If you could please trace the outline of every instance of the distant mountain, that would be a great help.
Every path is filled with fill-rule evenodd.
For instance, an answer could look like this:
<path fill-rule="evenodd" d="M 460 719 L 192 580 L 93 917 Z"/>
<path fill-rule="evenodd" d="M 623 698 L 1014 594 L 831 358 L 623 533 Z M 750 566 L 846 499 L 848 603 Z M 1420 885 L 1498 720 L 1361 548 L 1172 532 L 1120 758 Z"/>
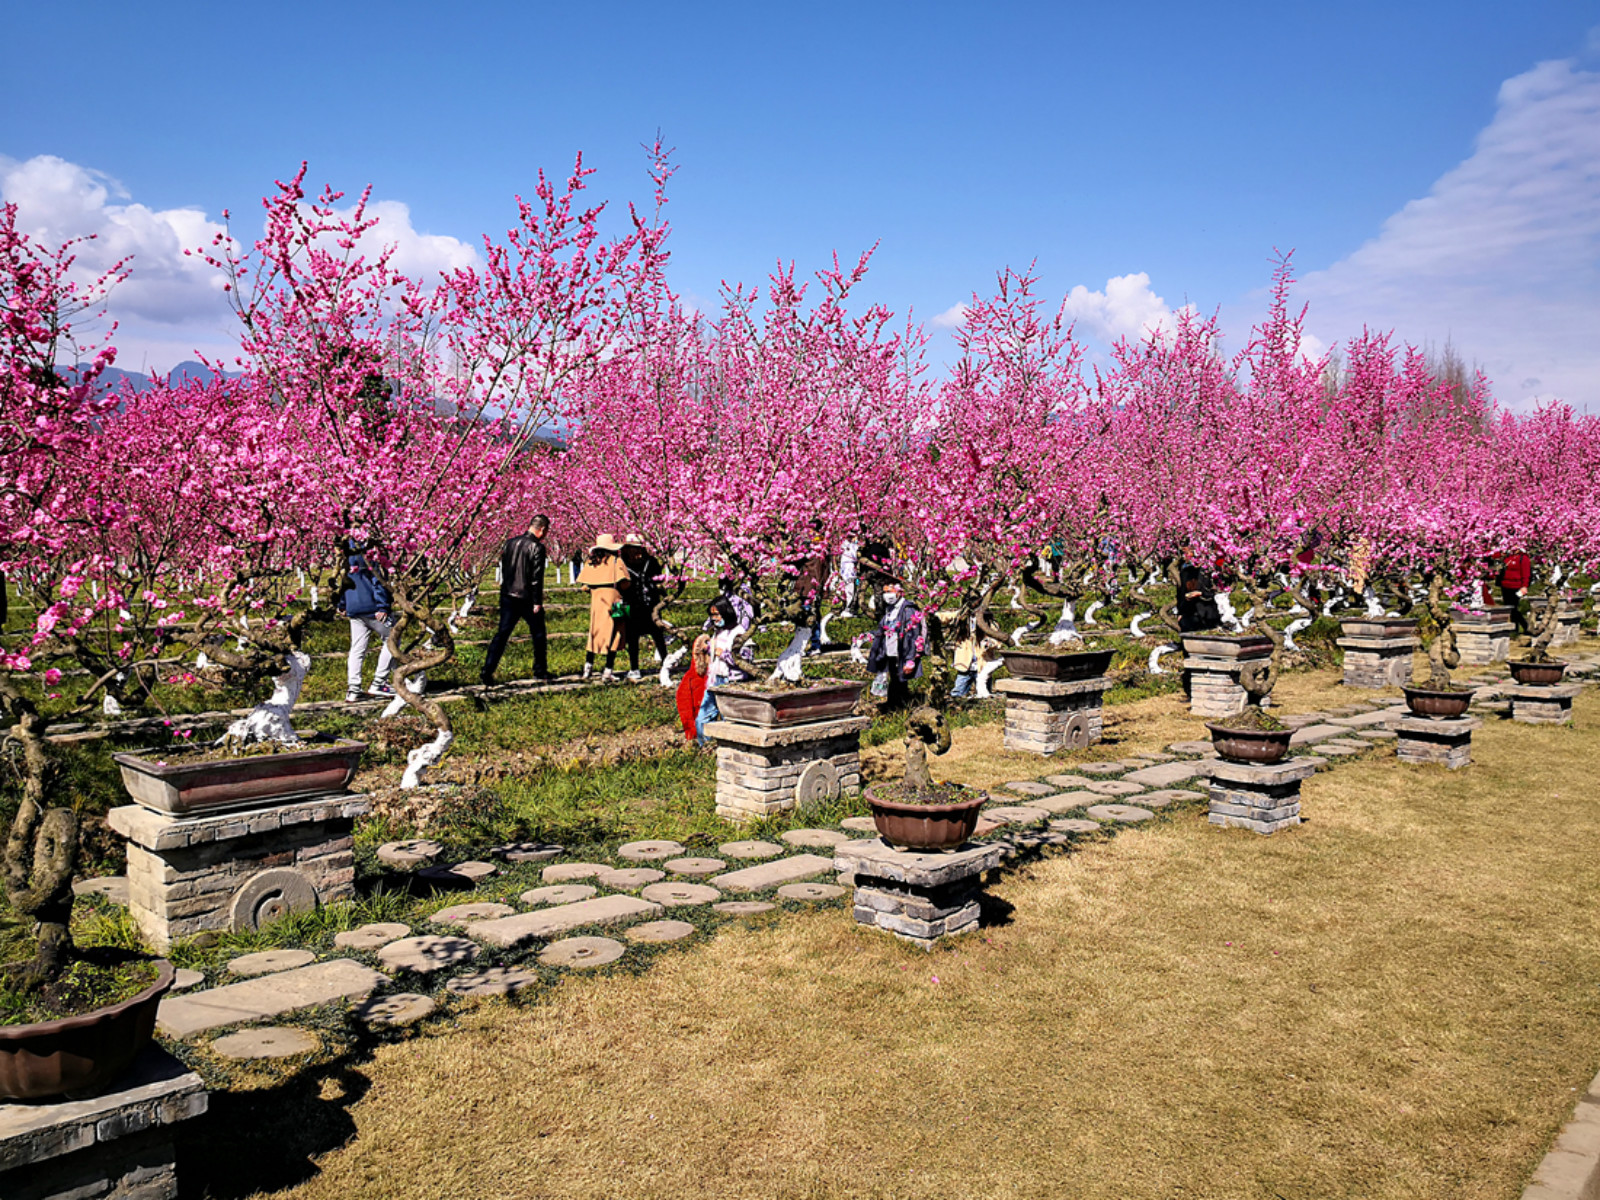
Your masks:
<path fill-rule="evenodd" d="M 110 367 L 102 373 L 101 379 L 106 389 L 111 390 L 126 386 L 136 391 L 146 390 L 152 383 L 149 374 Z M 169 375 L 172 382 L 180 384 L 189 381 L 208 382 L 218 377 L 216 373 L 198 361 L 186 360 L 173 368 Z M 224 378 L 238 377 L 239 372 L 222 372 Z"/>

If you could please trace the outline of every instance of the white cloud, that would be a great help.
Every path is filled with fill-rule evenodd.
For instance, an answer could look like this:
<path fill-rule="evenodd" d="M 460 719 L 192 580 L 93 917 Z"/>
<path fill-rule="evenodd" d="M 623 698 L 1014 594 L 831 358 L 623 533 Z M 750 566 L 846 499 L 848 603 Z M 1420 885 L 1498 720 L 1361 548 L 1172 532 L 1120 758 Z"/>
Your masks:
<path fill-rule="evenodd" d="M 1310 319 L 1324 336 L 1348 339 L 1367 327 L 1394 331 L 1403 340 L 1441 345 L 1448 339 L 1465 358 L 1482 364 L 1502 401 L 1518 407 L 1550 395 L 1600 408 L 1600 195 L 1600 75 L 1567 60 L 1542 63 L 1501 85 L 1495 117 L 1479 135 L 1473 154 L 1438 180 L 1425 197 L 1412 201 L 1385 222 L 1379 234 L 1340 262 L 1303 278 L 1295 298 L 1311 303 Z"/>
<path fill-rule="evenodd" d="M 197 207 L 156 210 L 135 202 L 114 178 L 49 154 L 20 162 L 0 155 L 0 199 L 18 205 L 18 228 L 52 248 L 71 238 L 95 236 L 77 248 L 77 273 L 91 278 L 121 259 L 130 258 L 128 279 L 113 290 L 107 314 L 118 321 L 119 366 L 165 370 L 199 352 L 232 358 L 233 319 L 226 306 L 221 275 L 197 256 L 183 253 L 206 245 L 224 227 Z M 379 221 L 357 249 L 371 257 L 384 245 L 395 246 L 391 266 L 404 274 L 423 279 L 480 261 L 474 246 L 450 236 L 421 233 L 413 226 L 408 205 L 392 199 L 369 202 L 368 213 Z"/>
<path fill-rule="evenodd" d="M 935 328 L 948 329 L 960 328 L 966 319 L 968 308 L 965 303 L 958 303 L 931 318 L 930 324 Z"/>
<path fill-rule="evenodd" d="M 1170 331 L 1175 325 L 1174 314 L 1162 297 L 1153 293 L 1148 273 L 1141 272 L 1108 279 L 1104 291 L 1092 291 L 1082 285 L 1074 286 L 1064 300 L 1064 309 L 1071 319 L 1108 344 L 1124 338 L 1137 342 L 1152 331 Z"/>

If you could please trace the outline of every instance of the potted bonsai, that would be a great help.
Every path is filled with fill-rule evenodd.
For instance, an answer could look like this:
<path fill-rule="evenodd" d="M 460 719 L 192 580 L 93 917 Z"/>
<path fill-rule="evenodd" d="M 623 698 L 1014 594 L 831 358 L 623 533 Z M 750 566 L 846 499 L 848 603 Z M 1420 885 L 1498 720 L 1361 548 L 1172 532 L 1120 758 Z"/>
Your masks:
<path fill-rule="evenodd" d="M 124 1074 L 152 1038 L 159 1002 L 174 981 L 174 970 L 167 960 L 76 947 L 70 927 L 74 897 L 72 883 L 80 846 L 78 816 L 70 806 L 49 807 L 52 772 L 44 741 L 47 722 L 9 679 L 0 679 L 0 701 L 11 723 L 7 738 L 21 750 L 21 799 L 4 851 L 4 884 L 9 904 L 20 916 L 37 923 L 33 959 L 0 966 L 0 1100 L 33 1100 L 96 1094 Z"/>
<path fill-rule="evenodd" d="M 1403 689 L 1408 707 L 1417 716 L 1443 719 L 1463 716 L 1470 705 L 1473 689 L 1453 683 L 1450 672 L 1461 663 L 1450 609 L 1444 598 L 1444 577 L 1442 572 L 1435 570 L 1428 572 L 1427 595 L 1418 629 L 1420 638 L 1427 653 L 1429 674 L 1421 686 L 1407 686 Z"/>
<path fill-rule="evenodd" d="M 1277 667 L 1270 658 L 1247 662 L 1240 671 L 1240 682 L 1246 691 L 1248 703 L 1240 713 L 1207 723 L 1214 747 L 1221 757 L 1229 761 L 1263 764 L 1281 762 L 1288 754 L 1293 730 L 1264 710 L 1261 704 L 1270 693 L 1276 681 Z"/>
<path fill-rule="evenodd" d="M 1548 651 L 1558 629 L 1563 598 L 1555 587 L 1548 587 L 1542 603 L 1531 606 L 1528 652 L 1524 658 L 1510 661 L 1508 665 L 1514 680 L 1518 685 L 1551 686 L 1560 683 L 1567 665 L 1565 661 L 1553 658 Z"/>
<path fill-rule="evenodd" d="M 1090 679 L 1104 674 L 1109 668 L 1115 651 L 1104 649 L 1086 649 L 1086 641 L 1077 626 L 1075 607 L 1093 593 L 1082 581 L 1095 579 L 1095 569 L 1082 570 L 1084 564 L 1071 564 L 1061 572 L 1061 583 L 1041 575 L 1039 557 L 1031 555 L 1020 573 L 1021 590 L 1033 589 L 1060 603 L 1060 611 L 1050 631 L 1042 640 L 1034 641 L 1054 612 L 1050 606 L 1028 609 L 1034 620 L 1013 634 L 1009 648 L 1002 645 L 1000 653 L 1007 669 L 1014 677 L 1055 682 Z M 989 638 L 999 633 L 988 619 L 988 608 L 994 592 L 990 589 L 979 612 L 978 628 Z"/>
<path fill-rule="evenodd" d="M 880 837 L 896 849 L 919 851 L 945 851 L 957 849 L 971 838 L 987 794 L 958 784 L 935 783 L 928 769 L 928 750 L 939 756 L 950 750 L 951 733 L 943 712 L 946 685 L 942 660 L 931 671 L 924 703 L 908 714 L 905 773 L 900 783 L 869 785 L 863 790 Z"/>

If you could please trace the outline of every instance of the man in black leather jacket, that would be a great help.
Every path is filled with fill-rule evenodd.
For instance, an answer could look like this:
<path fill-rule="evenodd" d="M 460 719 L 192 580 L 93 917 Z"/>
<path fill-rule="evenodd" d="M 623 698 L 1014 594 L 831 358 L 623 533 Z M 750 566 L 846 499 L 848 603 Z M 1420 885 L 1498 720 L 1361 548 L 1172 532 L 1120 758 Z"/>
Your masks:
<path fill-rule="evenodd" d="M 493 676 L 518 621 L 527 621 L 533 645 L 535 682 L 548 682 L 546 625 L 543 607 L 543 593 L 547 554 L 544 540 L 550 521 L 542 514 L 533 518 L 526 533 L 509 539 L 502 552 L 498 628 L 488 648 L 480 680 L 485 685 L 493 684 Z"/>

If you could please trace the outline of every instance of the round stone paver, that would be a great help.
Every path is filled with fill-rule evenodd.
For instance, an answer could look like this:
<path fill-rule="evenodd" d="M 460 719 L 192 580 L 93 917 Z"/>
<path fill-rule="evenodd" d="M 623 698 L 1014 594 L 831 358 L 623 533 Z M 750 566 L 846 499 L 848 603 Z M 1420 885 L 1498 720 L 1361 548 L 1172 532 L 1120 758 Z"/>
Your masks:
<path fill-rule="evenodd" d="M 1112 796 L 1123 796 L 1136 794 L 1145 791 L 1144 787 L 1140 784 L 1119 780 L 1101 780 L 1091 782 L 1085 785 L 1085 790 L 1091 791 L 1099 795 Z"/>
<path fill-rule="evenodd" d="M 714 910 L 731 916 L 748 916 L 767 912 L 777 908 L 774 904 L 768 902 L 754 901 L 725 901 L 712 906 Z"/>
<path fill-rule="evenodd" d="M 216 1039 L 211 1044 L 212 1050 L 223 1057 L 238 1060 L 282 1058 L 314 1051 L 321 1046 L 320 1040 L 309 1032 L 293 1027 L 263 1027 L 241 1030 Z"/>
<path fill-rule="evenodd" d="M 409 934 L 410 926 L 399 923 L 371 923 L 353 930 L 343 931 L 335 935 L 333 944 L 337 947 L 361 950 L 376 950 Z"/>
<path fill-rule="evenodd" d="M 439 865 L 424 868 L 417 872 L 417 877 L 434 884 L 447 887 L 471 887 L 498 872 L 498 867 L 492 864 L 478 861 L 469 861 L 448 865 Z"/>
<path fill-rule="evenodd" d="M 695 932 L 695 927 L 687 922 L 676 920 L 659 920 L 632 927 L 624 932 L 624 936 L 631 942 L 647 944 L 654 944 L 675 941 L 689 936 Z"/>
<path fill-rule="evenodd" d="M 1122 773 L 1128 769 L 1127 765 L 1119 761 L 1104 762 L 1084 764 L 1076 769 L 1081 773 L 1096 776 L 1108 776 Z"/>
<path fill-rule="evenodd" d="M 820 829 L 795 829 L 781 834 L 781 840 L 788 845 L 798 847 L 831 847 L 850 840 L 847 834 L 836 830 Z"/>
<path fill-rule="evenodd" d="M 1212 741 L 1186 740 L 1169 744 L 1168 749 L 1176 754 L 1187 755 L 1203 755 L 1213 753 L 1214 747 Z"/>
<path fill-rule="evenodd" d="M 1036 780 L 1009 781 L 1003 785 L 1007 790 L 1025 795 L 1047 795 L 1056 790 L 1053 786 Z"/>
<path fill-rule="evenodd" d="M 1085 776 L 1073 774 L 1059 774 L 1046 777 L 1046 781 L 1053 785 L 1056 789 L 1063 790 L 1083 789 L 1091 780 Z"/>
<path fill-rule="evenodd" d="M 174 983 L 172 990 L 176 992 L 186 991 L 198 986 L 204 982 L 205 978 L 203 973 L 194 969 L 180 968 L 175 971 Z"/>
<path fill-rule="evenodd" d="M 464 937 L 421 935 L 392 942 L 377 952 L 377 957 L 383 964 L 392 968 L 409 970 L 419 974 L 427 974 L 451 967 L 476 957 L 479 947 Z"/>
<path fill-rule="evenodd" d="M 128 881 L 125 876 L 110 876 L 79 880 L 71 886 L 74 896 L 99 895 L 115 904 L 126 906 L 129 902 L 129 892 Z"/>
<path fill-rule="evenodd" d="M 415 993 L 398 993 L 367 1000 L 353 1009 L 353 1016 L 370 1027 L 401 1027 L 423 1019 L 437 1010 L 437 1003 L 430 997 Z"/>
<path fill-rule="evenodd" d="M 742 859 L 768 859 L 783 854 L 783 847 L 775 843 L 757 840 L 729 842 L 719 847 L 719 853 L 731 858 Z"/>
<path fill-rule="evenodd" d="M 477 902 L 450 906 L 435 912 L 430 919 L 431 923 L 441 925 L 458 925 L 510 915 L 516 911 L 512 906 L 494 902 Z"/>
<path fill-rule="evenodd" d="M 845 888 L 832 884 L 803 882 L 783 885 L 778 888 L 776 894 L 781 898 L 800 901 L 818 901 L 834 899 L 845 894 Z"/>
<path fill-rule="evenodd" d="M 715 874 L 724 870 L 727 864 L 724 860 L 706 857 L 684 857 L 665 861 L 662 865 L 665 869 L 674 874 L 692 876 L 705 876 Z"/>
<path fill-rule="evenodd" d="M 630 891 L 655 883 L 665 878 L 665 871 L 652 868 L 632 868 L 626 869 L 607 870 L 596 877 L 596 882 L 602 886 L 619 890 Z"/>
<path fill-rule="evenodd" d="M 1074 818 L 1053 820 L 1049 822 L 1049 827 L 1059 833 L 1074 834 L 1082 834 L 1098 832 L 1101 828 L 1100 822 L 1091 820 Z"/>
<path fill-rule="evenodd" d="M 995 822 L 1003 824 L 1032 824 L 1046 819 L 1050 814 L 1045 809 L 1023 806 L 1013 806 L 1003 805 L 982 809 L 981 815 Z"/>
<path fill-rule="evenodd" d="M 535 888 L 520 894 L 522 902 L 533 905 L 558 905 L 576 902 L 598 895 L 598 888 L 583 884 L 567 884 Z"/>
<path fill-rule="evenodd" d="M 606 871 L 614 869 L 610 864 L 576 862 L 552 865 L 543 869 L 541 879 L 547 883 L 558 883 L 593 878 Z"/>
<path fill-rule="evenodd" d="M 487 967 L 464 974 L 447 981 L 446 990 L 457 996 L 473 998 L 500 997 L 512 994 L 536 982 L 538 977 L 528 972 L 501 967 Z"/>
<path fill-rule="evenodd" d="M 653 883 L 641 892 L 641 899 L 668 906 L 700 905 L 720 899 L 721 893 L 715 888 L 701 884 L 677 882 Z"/>
<path fill-rule="evenodd" d="M 388 865 L 405 868 L 420 866 L 430 862 L 444 853 L 444 846 L 437 841 L 429 839 L 411 839 L 381 844 L 377 851 L 378 860 Z"/>
<path fill-rule="evenodd" d="M 1155 809 L 1163 808 L 1172 803 L 1194 800 L 1203 798 L 1200 792 L 1181 789 L 1164 789 L 1143 794 L 1139 798 L 1140 806 Z"/>
<path fill-rule="evenodd" d="M 227 966 L 229 974 L 244 977 L 252 977 L 289 970 L 309 965 L 315 961 L 315 953 L 300 949 L 283 949 L 246 954 L 230 961 Z"/>
<path fill-rule="evenodd" d="M 857 817 L 844 818 L 840 823 L 842 828 L 851 832 L 870 833 L 876 833 L 876 823 L 872 817 Z"/>
<path fill-rule="evenodd" d="M 552 943 L 537 955 L 540 965 L 557 967 L 590 968 L 607 964 L 620 958 L 626 950 L 622 943 L 609 938 L 589 936 L 566 938 Z"/>
<path fill-rule="evenodd" d="M 667 840 L 646 840 L 627 843 L 619 847 L 617 852 L 620 857 L 628 861 L 641 862 L 670 858 L 684 853 L 685 847 L 678 842 Z"/>
<path fill-rule="evenodd" d="M 1152 818 L 1155 814 L 1149 809 L 1123 804 L 1106 804 L 1092 806 L 1086 810 L 1089 817 L 1096 819 L 1126 823 L 1142 821 Z"/>
<path fill-rule="evenodd" d="M 495 847 L 490 852 L 493 856 L 512 863 L 525 863 L 545 861 L 558 857 L 565 852 L 565 847 L 555 844 L 535 842 L 518 842 Z"/>

